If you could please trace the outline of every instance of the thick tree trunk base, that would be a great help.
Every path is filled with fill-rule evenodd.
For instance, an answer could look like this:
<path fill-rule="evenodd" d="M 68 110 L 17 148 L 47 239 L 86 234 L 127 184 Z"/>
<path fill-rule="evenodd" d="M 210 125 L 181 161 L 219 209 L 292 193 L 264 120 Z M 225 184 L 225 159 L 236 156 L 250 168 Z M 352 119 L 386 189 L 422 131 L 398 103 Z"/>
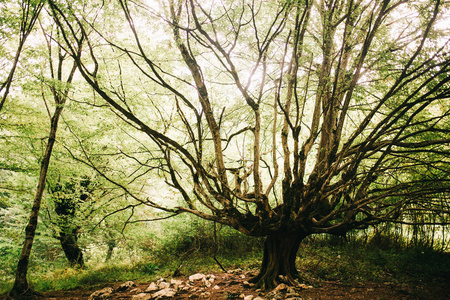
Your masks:
<path fill-rule="evenodd" d="M 262 265 L 258 275 L 251 279 L 250 282 L 255 284 L 258 287 L 264 290 L 271 290 L 281 283 L 293 286 L 297 285 L 302 279 L 295 265 L 296 255 L 301 242 L 307 235 L 303 233 L 298 233 L 278 232 L 267 237 L 264 246 L 264 251 Z"/>
<path fill-rule="evenodd" d="M 27 275 L 30 249 L 22 253 L 19 259 L 14 283 L 13 287 L 9 293 L 8 296 L 13 299 L 39 299 L 42 295 L 34 291 L 29 287 L 27 279 Z M 27 249 L 32 247 L 30 245 Z M 29 229 L 29 227 L 26 228 Z"/>
<path fill-rule="evenodd" d="M 77 267 L 82 268 L 84 267 L 84 263 L 83 254 L 82 250 L 77 243 L 77 239 L 76 232 L 75 230 L 72 234 L 67 234 L 63 232 L 60 233 L 60 243 L 65 255 L 68 260 L 71 267 Z"/>
<path fill-rule="evenodd" d="M 28 286 L 24 291 L 23 288 L 14 286 L 12 290 L 9 292 L 8 297 L 11 299 L 24 300 L 28 300 L 43 299 L 44 297 L 43 295 L 39 293 L 34 291 L 30 288 Z"/>

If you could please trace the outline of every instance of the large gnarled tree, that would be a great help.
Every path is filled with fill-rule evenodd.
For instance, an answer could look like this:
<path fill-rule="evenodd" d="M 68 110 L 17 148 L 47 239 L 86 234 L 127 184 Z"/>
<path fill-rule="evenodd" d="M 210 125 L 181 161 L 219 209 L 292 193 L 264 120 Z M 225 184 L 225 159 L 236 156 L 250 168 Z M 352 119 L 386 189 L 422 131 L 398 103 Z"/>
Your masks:
<path fill-rule="evenodd" d="M 206 1 L 194 0 L 174 1 L 118 1 L 119 6 L 110 5 L 89 10 L 71 1 L 64 3 L 51 0 L 49 4 L 65 41 L 64 48 L 71 52 L 84 79 L 118 116 L 160 149 L 151 153 L 153 157 L 159 155 L 157 169 L 164 172 L 168 184 L 179 191 L 184 205 L 170 207 L 154 199 L 142 199 L 135 191 L 136 200 L 174 214 L 187 212 L 202 218 L 230 226 L 247 235 L 267 237 L 260 274 L 251 280 L 264 288 L 271 288 L 281 280 L 291 284 L 301 277 L 295 266 L 296 253 L 303 239 L 312 234 L 323 233 L 342 235 L 353 229 L 360 229 L 383 222 L 412 222 L 407 215 L 411 211 L 439 215 L 443 224 L 448 223 L 447 195 L 449 191 L 450 117 L 450 61 L 447 26 L 440 20 L 448 12 L 449 6 L 442 1 L 366 0 Z M 115 9 L 121 11 L 123 18 L 115 14 L 117 24 L 128 24 L 116 32 L 104 25 Z M 143 150 L 136 159 L 142 169 L 156 167 L 143 161 L 146 149 L 142 140 Z M 135 68 L 134 77 L 124 78 L 121 71 L 125 66 Z M 82 40 L 86 40 L 91 49 L 80 54 Z"/>

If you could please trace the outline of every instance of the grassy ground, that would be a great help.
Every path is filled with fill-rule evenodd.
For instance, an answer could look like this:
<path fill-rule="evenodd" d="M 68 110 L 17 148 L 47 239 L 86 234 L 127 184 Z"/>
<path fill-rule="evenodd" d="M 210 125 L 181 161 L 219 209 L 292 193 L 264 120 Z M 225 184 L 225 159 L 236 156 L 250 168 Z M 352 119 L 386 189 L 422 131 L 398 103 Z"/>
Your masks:
<path fill-rule="evenodd" d="M 204 241 L 193 239 L 189 242 L 173 242 L 150 252 L 140 251 L 138 260 L 132 258 L 138 254 L 129 253 L 126 259 L 123 254 L 108 262 L 88 261 L 84 269 L 67 268 L 64 264 L 42 267 L 34 266 L 30 272 L 29 280 L 34 290 L 41 291 L 66 290 L 89 286 L 99 286 L 107 282 L 123 282 L 129 280 L 140 282 L 149 282 L 161 277 L 170 277 L 177 270 L 180 275 L 188 275 L 199 272 L 221 272 L 221 267 L 214 258 L 216 253 L 216 258 L 226 270 L 240 268 L 247 270 L 258 270 L 262 255 L 262 241 L 249 240 L 239 236 L 221 242 L 221 248 L 213 251 L 214 246 Z M 428 281 L 450 278 L 450 254 L 419 247 L 404 247 L 387 243 L 363 243 L 358 241 L 346 242 L 340 240 L 325 238 L 311 238 L 302 244 L 298 253 L 297 266 L 307 279 L 314 281 L 333 281 L 343 283 L 361 283 L 370 282 L 398 284 Z M 12 278 L 0 281 L 0 294 L 6 294 L 12 286 Z"/>

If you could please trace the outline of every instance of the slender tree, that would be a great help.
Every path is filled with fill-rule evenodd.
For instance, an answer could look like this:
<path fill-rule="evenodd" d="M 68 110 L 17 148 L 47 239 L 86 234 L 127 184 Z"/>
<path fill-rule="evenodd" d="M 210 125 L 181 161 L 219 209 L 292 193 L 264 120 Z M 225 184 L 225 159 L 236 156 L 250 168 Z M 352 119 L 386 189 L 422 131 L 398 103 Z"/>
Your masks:
<path fill-rule="evenodd" d="M 137 200 L 172 214 L 187 213 L 232 227 L 249 236 L 266 236 L 261 271 L 252 281 L 262 288 L 271 288 L 281 281 L 292 284 L 302 277 L 295 266 L 297 252 L 303 239 L 317 232 L 344 236 L 349 230 L 362 229 L 384 222 L 415 223 L 408 216 L 411 211 L 425 215 L 439 214 L 442 225 L 448 224 L 448 199 L 450 163 L 449 93 L 450 67 L 448 28 L 440 19 L 449 11 L 448 3 L 439 1 L 367 0 L 222 1 L 218 2 L 189 0 L 152 2 L 118 0 L 119 8 L 114 3 L 90 10 L 73 3 L 49 0 L 53 16 L 61 31 L 65 49 L 71 53 L 83 78 L 110 107 L 112 111 L 158 147 L 158 170 L 164 173 L 168 184 L 180 192 L 184 204 L 172 207 L 152 199 L 143 199 L 137 191 L 126 190 Z M 125 66 L 135 69 L 134 77 L 124 78 L 120 70 Z M 104 24 L 112 20 L 121 26 L 117 33 Z M 83 40 L 87 40 L 89 51 L 79 54 Z M 141 168 L 151 168 L 136 155 Z M 117 13 L 117 9 L 122 11 L 123 19 Z M 137 93 L 139 87 L 147 93 Z"/>
<path fill-rule="evenodd" d="M 42 95 L 47 106 L 50 122 L 49 134 L 45 148 L 45 151 L 42 157 L 39 178 L 28 223 L 25 229 L 25 239 L 18 262 L 14 284 L 12 289 L 9 294 L 13 298 L 22 298 L 30 296 L 34 293 L 30 288 L 27 279 L 28 267 L 33 243 L 38 223 L 38 218 L 42 199 L 45 189 L 47 175 L 53 148 L 55 143 L 59 120 L 65 104 L 76 69 L 76 65 L 74 62 L 67 73 L 64 67 L 64 63 L 69 57 L 59 46 L 57 50 L 57 57 L 55 61 L 52 45 L 52 40 L 54 37 L 50 34 L 46 37 L 48 48 L 49 60 L 49 67 L 51 74 L 51 80 L 43 83 L 51 90 L 55 107 L 52 115 L 50 109 L 47 103 L 44 92 Z M 66 75 L 66 79 L 62 78 Z"/>

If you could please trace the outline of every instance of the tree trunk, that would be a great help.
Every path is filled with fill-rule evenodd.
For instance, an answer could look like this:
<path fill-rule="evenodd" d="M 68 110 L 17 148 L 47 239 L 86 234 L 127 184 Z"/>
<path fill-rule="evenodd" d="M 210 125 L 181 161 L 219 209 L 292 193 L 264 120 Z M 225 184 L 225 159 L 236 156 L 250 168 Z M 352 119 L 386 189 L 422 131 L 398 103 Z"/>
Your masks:
<path fill-rule="evenodd" d="M 17 267 L 14 285 L 10 292 L 10 296 L 15 299 L 25 298 L 25 295 L 33 294 L 29 287 L 27 279 L 28 266 L 32 247 L 38 222 L 38 217 L 41 205 L 41 202 L 45 187 L 47 173 L 55 139 L 59 117 L 63 108 L 58 106 L 52 119 L 50 134 L 44 155 L 41 164 L 41 168 L 39 180 L 28 224 L 25 230 L 25 240 L 19 259 Z"/>
<path fill-rule="evenodd" d="M 84 265 L 83 255 L 82 250 L 77 243 L 78 237 L 77 228 L 72 230 L 68 230 L 68 232 L 63 232 L 65 231 L 60 232 L 59 240 L 66 257 L 68 259 L 69 263 L 72 267 L 83 267 Z"/>
<path fill-rule="evenodd" d="M 250 282 L 254 283 L 259 287 L 265 290 L 273 289 L 277 285 L 280 283 L 285 283 L 291 285 L 296 285 L 296 279 L 300 279 L 300 275 L 296 268 L 295 263 L 297 252 L 301 242 L 307 235 L 301 232 L 287 232 L 279 231 L 268 236 L 265 241 L 263 259 L 261 268 L 259 274 L 250 280 Z"/>
<path fill-rule="evenodd" d="M 113 251 L 117 244 L 114 240 L 110 239 L 112 240 L 107 241 L 107 245 L 108 247 L 106 256 L 105 261 L 109 261 L 111 259 L 113 252 Z"/>
<path fill-rule="evenodd" d="M 32 247 L 37 227 L 40 208 L 43 195 L 45 188 L 47 173 L 55 141 L 59 118 L 63 109 L 62 105 L 56 107 L 55 112 L 51 120 L 50 132 L 45 152 L 41 163 L 41 167 L 37 190 L 35 195 L 31 212 L 28 224 L 25 229 L 25 239 L 19 259 L 17 267 L 14 285 L 9 295 L 15 299 L 22 299 L 34 294 L 36 294 L 30 290 L 27 279 L 28 266 Z"/>
<path fill-rule="evenodd" d="M 50 122 L 50 131 L 45 151 L 42 159 L 38 183 L 29 220 L 25 230 L 25 240 L 19 258 L 13 287 L 9 294 L 9 296 L 15 299 L 20 299 L 31 298 L 37 294 L 30 289 L 27 279 L 28 267 L 32 248 L 37 229 L 39 213 L 46 183 L 47 174 L 57 133 L 58 125 L 69 91 L 69 87 L 62 90 L 57 89 L 57 85 L 50 87 L 55 101 L 55 110 Z M 52 79 L 61 81 L 63 72 L 62 68 L 65 55 L 61 55 L 61 48 L 59 48 L 58 58 L 57 79 L 52 69 Z M 76 63 L 74 62 L 67 79 L 66 83 L 71 83 L 76 69 Z M 50 58 L 50 67 L 52 66 L 51 45 L 47 39 Z M 36 20 L 40 10 L 45 3 L 41 1 L 39 5 L 39 9 L 33 18 Z M 47 103 L 44 96 L 43 99 L 48 109 Z"/>

